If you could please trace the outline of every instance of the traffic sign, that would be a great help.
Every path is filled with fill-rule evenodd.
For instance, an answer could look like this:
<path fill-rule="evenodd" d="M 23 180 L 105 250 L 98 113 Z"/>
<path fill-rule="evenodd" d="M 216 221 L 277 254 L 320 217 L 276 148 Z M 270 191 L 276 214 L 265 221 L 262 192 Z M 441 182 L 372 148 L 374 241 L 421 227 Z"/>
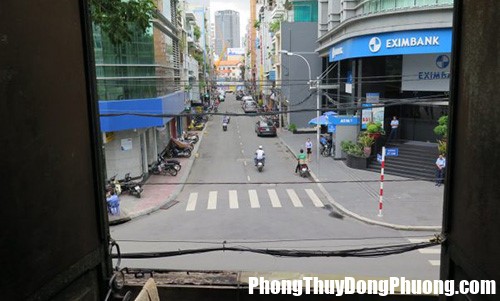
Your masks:
<path fill-rule="evenodd" d="M 399 154 L 399 149 L 397 148 L 386 148 L 386 156 L 398 156 Z"/>

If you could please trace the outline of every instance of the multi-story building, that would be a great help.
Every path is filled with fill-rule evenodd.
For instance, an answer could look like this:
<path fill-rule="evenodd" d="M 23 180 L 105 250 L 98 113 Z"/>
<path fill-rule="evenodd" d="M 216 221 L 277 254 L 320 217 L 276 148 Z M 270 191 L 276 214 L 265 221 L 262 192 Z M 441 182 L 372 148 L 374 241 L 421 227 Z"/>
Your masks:
<path fill-rule="evenodd" d="M 384 122 L 386 130 L 389 130 L 389 119 L 396 115 L 400 121 L 400 139 L 435 142 L 437 138 L 433 132 L 437 119 L 448 111 L 447 101 L 450 71 L 453 0 L 319 0 L 318 51 L 323 60 L 323 70 L 332 67 L 327 76 L 327 80 L 340 85 L 338 90 L 327 91 L 336 107 L 350 107 L 347 112 L 361 114 L 353 106 L 358 108 L 366 102 L 391 102 L 391 106 L 385 107 L 385 112 L 375 117 L 369 110 L 363 110 L 363 121 L 368 122 L 372 117 Z"/>
<path fill-rule="evenodd" d="M 185 109 L 185 95 L 181 85 L 181 74 L 180 41 L 181 33 L 176 0 L 159 0 L 157 4 L 158 12 L 152 22 L 150 29 L 145 33 L 135 32 L 130 42 L 125 42 L 117 48 L 98 27 L 94 27 L 94 43 L 100 114 L 127 113 L 131 114 L 116 116 L 101 116 L 101 129 L 103 136 L 107 175 L 117 174 L 120 178 L 129 171 L 134 177 L 148 172 L 148 164 L 153 162 L 169 141 L 170 137 L 175 137 L 181 132 L 187 121 L 180 117 L 153 117 L 134 115 L 134 113 L 163 114 L 179 114 Z"/>
<path fill-rule="evenodd" d="M 271 108 L 280 108 L 284 110 L 316 109 L 316 98 L 309 89 L 309 80 L 314 79 L 321 73 L 321 61 L 316 52 L 317 44 L 316 40 L 317 34 L 317 16 L 318 12 L 317 1 L 259 0 L 260 8 L 257 21 L 255 25 L 258 29 L 257 37 L 256 66 L 257 89 L 261 94 L 265 103 Z M 312 111 L 287 114 L 283 119 L 285 125 L 294 124 L 300 128 L 307 127 L 310 120 L 315 117 L 316 113 Z M 280 51 L 287 51 L 303 56 L 286 56 Z"/>
<path fill-rule="evenodd" d="M 240 48 L 240 19 L 239 12 L 231 10 L 225 10 L 221 11 L 215 11 L 215 51 L 217 55 L 225 56 L 225 48 Z"/>

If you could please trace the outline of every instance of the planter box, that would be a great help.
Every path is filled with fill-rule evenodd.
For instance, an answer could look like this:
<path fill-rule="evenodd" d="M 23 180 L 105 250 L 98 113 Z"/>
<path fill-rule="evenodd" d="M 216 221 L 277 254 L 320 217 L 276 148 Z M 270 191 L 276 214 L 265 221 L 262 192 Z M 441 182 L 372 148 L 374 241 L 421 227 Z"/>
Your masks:
<path fill-rule="evenodd" d="M 356 157 L 348 154 L 347 156 L 346 165 L 351 168 L 358 169 L 367 169 L 368 165 L 368 158 L 360 157 Z"/>

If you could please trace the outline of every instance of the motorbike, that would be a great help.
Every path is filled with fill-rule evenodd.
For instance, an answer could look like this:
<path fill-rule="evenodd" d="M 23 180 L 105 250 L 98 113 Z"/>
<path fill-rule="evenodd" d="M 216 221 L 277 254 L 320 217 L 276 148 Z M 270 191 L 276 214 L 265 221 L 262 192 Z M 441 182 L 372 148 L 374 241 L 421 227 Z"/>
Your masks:
<path fill-rule="evenodd" d="M 182 136 L 183 139 L 187 141 L 191 141 L 195 143 L 196 143 L 199 141 L 199 137 L 198 134 L 194 133 L 192 133 L 184 132 Z"/>
<path fill-rule="evenodd" d="M 159 175 L 165 175 L 169 174 L 173 176 L 177 176 L 178 170 L 174 167 L 177 166 L 173 163 L 159 162 L 157 161 L 149 166 L 149 170 L 152 174 Z"/>
<path fill-rule="evenodd" d="M 223 131 L 227 131 L 227 124 L 225 121 L 222 125 L 222 127 Z"/>
<path fill-rule="evenodd" d="M 304 178 L 309 176 L 309 169 L 307 164 L 300 164 L 299 171 L 300 176 Z"/>
<path fill-rule="evenodd" d="M 130 177 L 130 173 L 127 173 L 122 183 L 122 190 L 127 192 L 132 195 L 136 196 L 137 198 L 141 198 L 141 195 L 143 191 L 141 183 L 133 181 L 131 175 Z"/>
<path fill-rule="evenodd" d="M 163 156 L 159 155 L 158 154 L 158 158 L 157 162 L 162 163 L 173 164 L 173 168 L 174 166 L 175 170 L 180 171 L 182 166 L 181 165 L 180 161 L 173 159 L 165 159 Z"/>
<path fill-rule="evenodd" d="M 189 130 L 202 130 L 204 127 L 204 123 L 200 122 L 197 122 L 194 120 L 193 119 L 188 127 Z"/>
<path fill-rule="evenodd" d="M 257 159 L 257 170 L 260 172 L 264 171 L 263 170 L 264 164 L 263 160 L 264 161 L 263 159 Z"/>
<path fill-rule="evenodd" d="M 167 147 L 166 153 L 168 157 L 190 157 L 191 155 L 192 150 L 193 146 L 188 143 L 183 142 L 177 139 L 171 138 L 168 146 Z"/>

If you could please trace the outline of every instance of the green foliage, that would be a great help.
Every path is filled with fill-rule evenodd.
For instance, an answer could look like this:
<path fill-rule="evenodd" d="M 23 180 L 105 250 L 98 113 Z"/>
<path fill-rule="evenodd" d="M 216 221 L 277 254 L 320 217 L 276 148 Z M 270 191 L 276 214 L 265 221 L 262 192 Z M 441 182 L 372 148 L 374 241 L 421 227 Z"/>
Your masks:
<path fill-rule="evenodd" d="M 365 157 L 363 149 L 363 147 L 361 144 L 353 142 L 348 140 L 345 140 L 341 142 L 341 149 L 347 154 L 357 157 Z"/>
<path fill-rule="evenodd" d="M 195 25 L 193 31 L 193 33 L 195 37 L 196 41 L 200 41 L 199 40 L 201 36 L 201 31 L 199 26 L 197 25 Z"/>
<path fill-rule="evenodd" d="M 382 124 L 379 122 L 375 123 L 371 122 L 372 123 L 368 123 L 367 126 L 366 132 L 371 134 L 378 133 L 382 133 L 383 131 Z"/>
<path fill-rule="evenodd" d="M 281 20 L 276 20 L 272 22 L 271 22 L 269 26 L 269 31 L 273 33 L 277 32 L 280 28 L 281 24 Z"/>
<path fill-rule="evenodd" d="M 358 139 L 358 143 L 362 145 L 364 147 L 371 147 L 374 143 L 375 141 L 376 140 L 365 133 L 364 133 L 360 135 Z"/>
<path fill-rule="evenodd" d="M 201 80 L 199 83 L 199 90 L 202 91 L 206 86 L 206 84 L 204 80 Z"/>
<path fill-rule="evenodd" d="M 437 135 L 441 136 L 445 139 L 447 138 L 448 128 L 448 116 L 446 115 L 442 116 L 438 119 L 438 127 L 437 125 L 434 129 L 434 133 Z"/>
<path fill-rule="evenodd" d="M 442 156 L 446 156 L 447 150 L 447 141 L 443 140 L 438 140 L 438 150 L 439 154 L 444 155 Z"/>
<path fill-rule="evenodd" d="M 260 29 L 261 22 L 259 20 L 255 20 L 254 23 L 254 28 L 259 29 Z"/>
<path fill-rule="evenodd" d="M 154 0 L 131 0 L 127 1 L 117 0 L 90 0 L 91 17 L 95 25 L 99 26 L 102 30 L 109 38 L 114 45 L 119 45 L 125 42 L 130 42 L 133 34 L 133 29 L 136 28 L 143 33 L 150 27 L 153 14 L 155 13 L 156 7 Z"/>
<path fill-rule="evenodd" d="M 201 53 L 197 52 L 193 52 L 192 55 L 193 57 L 198 63 L 199 68 L 202 68 L 204 64 L 204 62 L 203 55 Z"/>
<path fill-rule="evenodd" d="M 289 125 L 288 130 L 292 132 L 294 132 L 298 129 L 297 128 L 296 124 L 293 123 Z"/>

